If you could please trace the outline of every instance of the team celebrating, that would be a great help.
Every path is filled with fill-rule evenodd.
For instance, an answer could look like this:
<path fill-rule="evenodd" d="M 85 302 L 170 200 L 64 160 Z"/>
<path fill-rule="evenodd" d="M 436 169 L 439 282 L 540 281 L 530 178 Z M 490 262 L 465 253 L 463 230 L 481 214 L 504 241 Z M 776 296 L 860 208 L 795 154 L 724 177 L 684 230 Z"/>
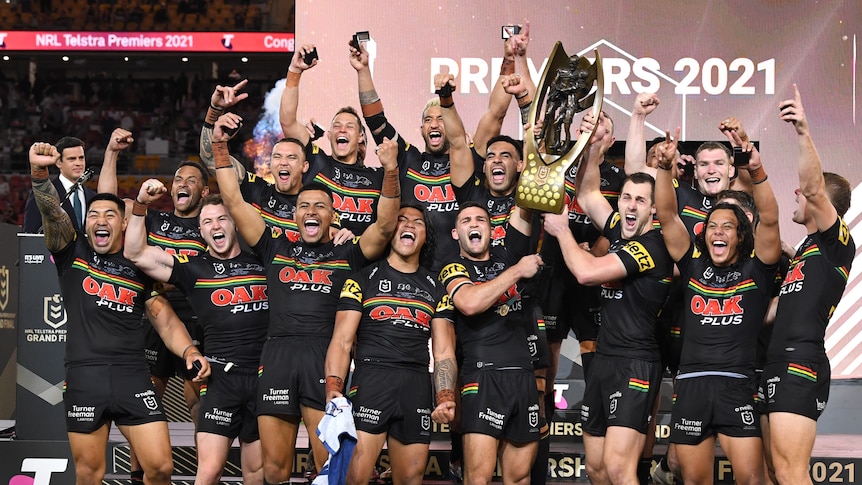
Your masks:
<path fill-rule="evenodd" d="M 157 179 L 144 181 L 134 201 L 117 198 L 116 155 L 133 141 L 130 131 L 112 132 L 96 193 L 81 192 L 60 203 L 83 171 L 83 146 L 68 137 L 55 144 L 36 142 L 29 151 L 35 211 L 28 211 L 29 225 L 41 226 L 57 267 L 69 322 L 64 393 L 67 426 L 78 485 L 102 482 L 110 422 L 126 436 L 133 452 L 133 483 L 168 484 L 172 473 L 170 438 L 161 399 L 166 378 L 176 373 L 186 381 L 186 400 L 195 424 L 198 461 L 196 484 L 218 484 L 233 440 L 239 439 L 244 483 L 279 484 L 291 479 L 299 425 L 306 426 L 317 472 L 332 451 L 315 435 L 331 400 L 347 398 L 352 405 L 356 442 L 348 466 L 328 469 L 331 483 L 368 484 L 385 444 L 394 484 L 422 484 L 434 421 L 453 429 L 452 471 L 467 484 L 488 484 L 498 472 L 504 484 L 546 483 L 553 388 L 562 342 L 571 330 L 579 341 L 586 385 L 580 412 L 588 478 L 593 484 L 712 483 L 716 439 L 730 461 L 737 484 L 806 484 L 818 418 L 829 400 L 830 368 L 824 345 L 825 330 L 846 286 L 856 246 L 842 217 L 850 206 L 850 183 L 838 174 L 823 172 L 797 86 L 779 105 L 779 118 L 793 128 L 799 149 L 793 222 L 805 226 L 807 237 L 796 250 L 781 244 L 778 207 L 763 159 L 739 120 L 730 116 L 717 124 L 723 142 L 704 142 L 690 158 L 678 150 L 679 127 L 648 148 L 644 120 L 660 106 L 655 93 L 636 96 L 621 168 L 605 158 L 615 139 L 614 122 L 606 112 L 586 112 L 573 134 L 592 133 L 580 159 L 566 172 L 563 214 L 541 214 L 515 205 L 516 186 L 526 158 L 520 138 L 542 133 L 541 123 L 526 118 L 536 93 L 526 62 L 528 23 L 504 41 L 503 62 L 486 111 L 471 137 L 457 110 L 456 77 L 446 73 L 433 77 L 437 95 L 420 110 L 424 152 L 393 127 L 373 82 L 364 42 L 349 43 L 349 64 L 357 73 L 360 110 L 345 105 L 333 115 L 325 148 L 298 118 L 301 78 L 315 76 L 316 50 L 312 43 L 298 46 L 289 65 L 278 117 L 284 134 L 270 153 L 271 183 L 255 175 L 229 153 L 228 143 L 244 120 L 230 109 L 247 98 L 244 82 L 215 88 L 200 137 L 200 163 L 187 161 L 178 166 L 170 188 Z M 675 378 L 668 455 L 651 468 L 661 381 L 667 371 Z M 511 100 L 520 108 L 524 133 L 500 134 Z M 175 210 L 163 213 L 147 206 L 169 192 Z M 365 166 L 371 136 L 381 168 Z M 50 165 L 61 168 L 60 180 L 48 179 Z M 772 331 L 768 345 L 757 339 L 765 327 Z M 219 193 L 209 193 L 213 176 Z"/>

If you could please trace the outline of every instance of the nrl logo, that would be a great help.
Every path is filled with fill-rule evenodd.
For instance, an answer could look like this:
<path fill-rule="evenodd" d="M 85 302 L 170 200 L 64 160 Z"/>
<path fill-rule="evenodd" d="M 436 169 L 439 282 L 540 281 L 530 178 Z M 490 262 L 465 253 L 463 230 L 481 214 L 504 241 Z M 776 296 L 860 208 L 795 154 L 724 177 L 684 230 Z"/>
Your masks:
<path fill-rule="evenodd" d="M 63 302 L 62 296 L 58 294 L 44 297 L 43 316 L 43 321 L 52 328 L 56 329 L 64 325 L 67 321 L 67 314 Z"/>
<path fill-rule="evenodd" d="M 430 428 L 430 417 L 426 415 L 422 415 L 424 416 L 421 416 L 421 425 L 423 430 L 428 431 Z"/>
<path fill-rule="evenodd" d="M 10 271 L 4 264 L 0 269 L 0 311 L 5 311 L 8 304 L 9 299 L 10 283 Z"/>

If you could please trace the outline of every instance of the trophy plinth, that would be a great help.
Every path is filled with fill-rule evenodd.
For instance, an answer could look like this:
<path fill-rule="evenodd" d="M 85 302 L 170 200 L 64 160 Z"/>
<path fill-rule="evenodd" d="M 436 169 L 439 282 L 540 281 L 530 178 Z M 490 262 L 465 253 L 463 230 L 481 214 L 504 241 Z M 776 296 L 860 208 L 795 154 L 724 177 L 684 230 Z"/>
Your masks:
<path fill-rule="evenodd" d="M 537 121 L 542 120 L 542 131 L 538 138 L 544 146 L 544 153 L 540 153 L 537 138 L 527 133 L 524 146 L 526 166 L 519 179 L 516 191 L 516 204 L 521 207 L 541 212 L 561 213 L 564 207 L 565 195 L 565 172 L 580 157 L 595 129 L 582 133 L 573 142 L 570 129 L 574 119 L 574 115 L 591 107 L 593 115 L 597 118 L 602 109 L 603 91 L 603 75 L 600 54 L 595 50 L 595 61 L 591 64 L 586 58 L 575 55 L 570 56 L 565 53 L 561 43 L 557 42 L 554 47 L 543 72 L 535 97 L 530 108 L 529 120 L 535 126 Z"/>

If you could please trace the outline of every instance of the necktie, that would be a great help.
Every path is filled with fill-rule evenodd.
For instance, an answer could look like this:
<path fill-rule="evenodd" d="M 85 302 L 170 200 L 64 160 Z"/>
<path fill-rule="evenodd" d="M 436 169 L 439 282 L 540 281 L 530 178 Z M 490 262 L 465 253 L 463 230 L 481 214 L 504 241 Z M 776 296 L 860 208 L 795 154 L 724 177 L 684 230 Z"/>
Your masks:
<path fill-rule="evenodd" d="M 79 228 L 83 228 L 83 209 L 82 204 L 80 200 L 79 187 L 76 187 L 75 191 L 72 196 L 73 198 L 73 207 L 75 215 L 77 219 L 78 225 Z"/>

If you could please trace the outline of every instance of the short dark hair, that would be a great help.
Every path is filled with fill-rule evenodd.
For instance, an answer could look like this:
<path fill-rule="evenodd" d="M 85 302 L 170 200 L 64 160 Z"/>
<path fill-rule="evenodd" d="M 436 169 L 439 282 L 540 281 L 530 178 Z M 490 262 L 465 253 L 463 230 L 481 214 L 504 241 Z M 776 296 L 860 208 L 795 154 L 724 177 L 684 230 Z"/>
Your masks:
<path fill-rule="evenodd" d="M 523 157 L 523 146 L 521 142 L 510 137 L 506 135 L 497 135 L 488 140 L 486 147 L 486 154 L 492 144 L 499 142 L 504 142 L 512 145 L 515 149 L 517 160 L 521 160 Z"/>
<path fill-rule="evenodd" d="M 203 199 L 200 205 L 201 209 L 208 205 L 214 205 L 216 206 L 220 205 L 224 205 L 223 197 L 219 194 L 210 194 Z"/>
<path fill-rule="evenodd" d="M 695 237 L 695 244 L 698 250 L 707 255 L 709 254 L 705 238 L 706 229 L 715 211 L 724 209 L 732 211 L 737 219 L 737 233 L 739 241 L 737 248 L 738 254 L 738 261 L 743 261 L 751 257 L 754 250 L 754 231 L 753 226 L 742 208 L 738 205 L 730 203 L 718 203 L 709 212 L 704 222 L 703 228 Z"/>
<path fill-rule="evenodd" d="M 59 139 L 55 145 L 56 150 L 60 154 L 62 160 L 62 154 L 65 149 L 79 146 L 85 149 L 85 143 L 80 139 L 75 137 L 67 136 Z"/>
<path fill-rule="evenodd" d="M 724 199 L 730 199 L 735 200 L 740 207 L 745 211 L 751 212 L 753 217 L 755 227 L 759 220 L 759 212 L 757 209 L 755 201 L 753 197 L 750 193 L 744 191 L 729 189 L 725 189 L 718 193 L 715 200 L 720 203 Z"/>
<path fill-rule="evenodd" d="M 851 199 L 852 189 L 848 180 L 840 175 L 830 172 L 823 173 L 827 194 L 832 204 L 840 217 L 844 216 L 849 208 L 851 203 Z"/>
<path fill-rule="evenodd" d="M 635 184 L 649 184 L 651 190 L 650 194 L 651 200 L 654 205 L 655 201 L 655 180 L 653 176 L 647 173 L 643 172 L 636 172 L 627 176 L 623 183 L 624 186 L 626 182 L 631 182 Z"/>
<path fill-rule="evenodd" d="M 732 153 L 730 149 L 724 144 L 719 142 L 713 141 L 706 141 L 701 144 L 696 150 L 694 156 L 696 160 L 699 153 L 705 150 L 722 150 L 727 156 L 728 160 L 732 160 Z"/>
<path fill-rule="evenodd" d="M 300 140 L 296 138 L 292 137 L 284 137 L 275 142 L 274 146 L 283 143 L 293 143 L 297 145 L 302 149 L 303 157 L 305 156 L 306 145 Z"/>
<path fill-rule="evenodd" d="M 331 189 L 325 185 L 319 182 L 313 181 L 303 185 L 298 194 L 308 191 L 321 191 L 327 194 L 330 200 L 334 199 L 333 198 L 333 194 Z"/>
<path fill-rule="evenodd" d="M 204 186 L 209 186 L 209 174 L 207 170 L 199 163 L 191 160 L 185 160 L 180 162 L 175 173 L 179 171 L 182 167 L 189 166 L 195 168 L 201 173 L 201 179 Z"/>
<path fill-rule="evenodd" d="M 486 206 L 477 202 L 472 201 L 468 201 L 459 205 L 459 209 L 457 213 L 456 218 L 466 209 L 476 207 L 481 209 L 487 214 L 490 220 L 490 212 Z"/>
<path fill-rule="evenodd" d="M 122 217 L 125 217 L 125 202 L 120 198 L 116 195 L 108 192 L 102 192 L 104 193 L 99 193 L 92 197 L 87 203 L 87 209 L 89 210 L 90 206 L 95 202 L 104 200 L 105 201 L 109 201 L 114 203 L 117 205 L 119 212 Z"/>

